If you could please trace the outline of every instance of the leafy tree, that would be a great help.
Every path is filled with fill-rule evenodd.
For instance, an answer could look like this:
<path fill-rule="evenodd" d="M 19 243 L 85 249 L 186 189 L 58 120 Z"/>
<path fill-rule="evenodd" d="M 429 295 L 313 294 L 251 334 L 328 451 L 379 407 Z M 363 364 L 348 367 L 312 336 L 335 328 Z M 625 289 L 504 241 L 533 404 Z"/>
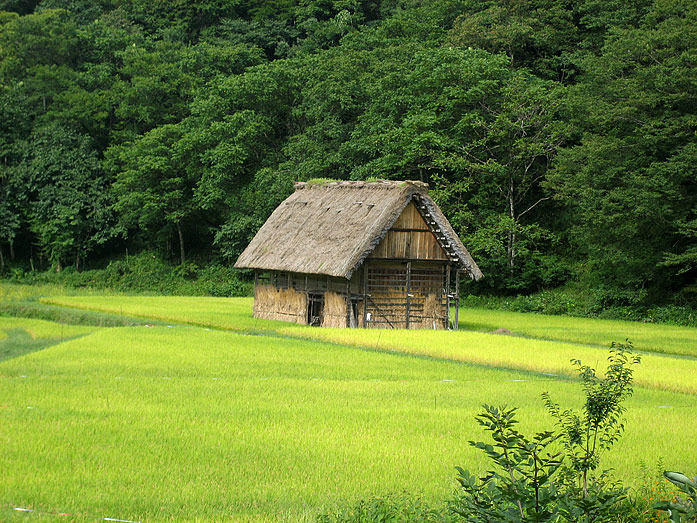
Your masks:
<path fill-rule="evenodd" d="M 694 164 L 697 159 L 694 137 L 697 77 L 692 66 L 697 58 L 697 10 L 692 3 L 677 4 L 657 1 L 642 27 L 615 31 L 606 43 L 601 56 L 589 58 L 584 62 L 586 73 L 583 83 L 572 89 L 570 97 L 581 142 L 561 152 L 548 179 L 549 186 L 572 213 L 570 236 L 575 251 L 586 255 L 589 284 L 602 291 L 604 303 L 635 304 L 645 299 L 662 299 L 664 291 L 695 281 L 694 256 L 695 237 L 692 226 L 697 208 Z M 662 264 L 675 269 L 669 272 Z"/>
<path fill-rule="evenodd" d="M 584 406 L 580 414 L 572 409 L 562 409 L 545 393 L 542 398 L 556 422 L 557 431 L 541 431 L 530 438 L 517 430 L 516 408 L 484 406 L 483 412 L 475 418 L 492 437 L 493 443 L 469 441 L 471 445 L 483 451 L 495 466 L 480 478 L 457 466 L 460 494 L 451 505 L 452 510 L 471 523 L 528 522 L 616 522 L 621 504 L 626 498 L 626 491 L 618 484 L 609 484 L 605 473 L 595 474 L 602 452 L 608 450 L 620 437 L 624 428 L 622 417 L 625 410 L 623 403 L 632 393 L 633 367 L 641 359 L 632 353 L 631 343 L 612 345 L 605 376 L 596 376 L 596 370 L 572 360 L 582 380 L 585 397 Z M 563 450 L 557 450 L 558 442 L 562 443 Z"/>
<path fill-rule="evenodd" d="M 221 20 L 220 23 L 207 29 L 202 33 L 200 41 L 221 46 L 229 46 L 243 44 L 252 47 L 256 47 L 263 50 L 267 59 L 271 60 L 288 57 L 291 53 L 291 47 L 295 45 L 300 35 L 300 31 L 294 24 L 275 17 L 269 19 L 255 20 L 249 20 L 234 18 Z"/>
<path fill-rule="evenodd" d="M 40 13 L 23 16 L 4 15 L 0 21 L 0 79 L 3 83 L 13 79 L 21 79 L 31 72 L 33 68 L 41 66 L 68 66 L 74 63 L 78 54 L 76 26 L 70 19 L 68 12 L 63 10 L 47 10 Z"/>
<path fill-rule="evenodd" d="M 291 136 L 284 150 L 288 158 L 281 166 L 306 177 L 418 179 L 432 183 L 434 195 L 498 288 L 525 289 L 536 283 L 554 283 L 564 272 L 545 259 L 539 246 L 553 244 L 557 237 L 541 223 L 544 209 L 549 207 L 550 196 L 541 189 L 548 165 L 565 140 L 567 127 L 561 116 L 563 91 L 526 73 L 512 71 L 506 57 L 483 52 L 403 43 L 366 52 L 340 49 L 332 50 L 311 63 L 308 84 L 302 89 L 294 117 L 301 131 Z"/>
<path fill-rule="evenodd" d="M 247 67 L 262 62 L 260 50 L 243 45 L 233 46 L 217 46 L 206 44 L 188 47 L 182 44 L 160 41 L 140 47 L 132 44 L 119 55 L 124 64 L 118 69 L 123 81 L 116 87 L 118 102 L 115 108 L 115 116 L 121 120 L 122 130 L 114 137 L 118 140 L 131 139 L 160 125 L 180 122 L 190 114 L 189 109 L 197 89 L 203 87 L 208 81 L 220 76 L 227 76 L 242 72 Z"/>
<path fill-rule="evenodd" d="M 114 9 L 116 2 L 113 0 L 41 0 L 35 11 L 36 13 L 50 9 L 61 9 L 71 12 L 71 19 L 81 26 L 93 21 L 98 18 L 104 13 Z"/>
<path fill-rule="evenodd" d="M 197 181 L 186 168 L 186 161 L 179 146 L 182 133 L 181 125 L 171 124 L 158 127 L 132 142 L 108 150 L 108 164 L 116 174 L 113 189 L 115 208 L 118 213 L 121 226 L 125 229 L 138 229 L 148 233 L 154 233 L 158 239 L 169 239 L 175 232 L 179 245 L 179 256 L 182 264 L 185 260 L 185 245 L 184 230 L 187 223 L 199 208 L 193 196 Z"/>
<path fill-rule="evenodd" d="M 126 14 L 128 19 L 141 26 L 147 34 L 158 39 L 162 38 L 191 43 L 202 30 L 215 23 L 222 17 L 233 15 L 238 11 L 238 3 L 224 0 L 201 0 L 194 2 L 183 0 L 175 0 L 167 2 L 153 2 L 145 0 L 133 0 L 126 2 L 121 2 L 120 7 Z"/>
<path fill-rule="evenodd" d="M 505 2 L 495 1 L 471 3 L 468 7 L 467 13 L 458 17 L 449 35 L 449 40 L 452 45 L 484 49 L 493 53 L 506 53 L 514 67 L 524 67 L 532 69 L 536 74 L 549 79 L 566 80 L 576 72 L 573 56 L 581 38 L 582 31 L 576 22 L 576 2 L 565 0 L 524 0 L 515 2 Z"/>
<path fill-rule="evenodd" d="M 295 175 L 278 167 L 281 146 L 289 134 L 289 116 L 295 99 L 301 72 L 294 63 L 277 62 L 272 65 L 264 65 L 250 69 L 243 74 L 229 77 L 201 91 L 192 106 L 193 115 L 185 122 L 184 131 L 179 147 L 186 158 L 188 173 L 197 180 L 193 196 L 198 206 L 223 226 L 216 233 L 216 244 L 226 256 L 233 257 L 241 251 L 275 207 L 291 190 L 290 179 Z"/>
<path fill-rule="evenodd" d="M 28 218 L 32 232 L 52 266 L 59 270 L 69 261 L 73 261 L 76 268 L 96 246 L 107 240 L 111 234 L 109 204 L 106 198 L 105 181 L 99 168 L 99 161 L 89 138 L 56 124 L 36 130 L 20 167 L 30 194 Z"/>
<path fill-rule="evenodd" d="M 590 476 L 598 468 L 602 453 L 610 449 L 617 441 L 625 429 L 621 418 L 626 410 L 622 403 L 633 394 L 633 366 L 641 362 L 640 356 L 633 354 L 633 345 L 629 341 L 623 344 L 612 343 L 607 369 L 604 376 L 598 376 L 595 369 L 587 365 L 583 365 L 580 360 L 571 360 L 581 379 L 586 399 L 581 414 L 569 409 L 563 409 L 552 400 L 548 393 L 542 394 L 545 404 L 561 430 L 561 438 L 569 461 L 568 465 L 578 481 L 584 497 L 588 497 Z"/>
<path fill-rule="evenodd" d="M 4 166 L 0 166 L 0 269 L 0 273 L 4 270 L 5 260 L 2 251 L 2 243 L 8 244 L 11 259 L 15 257 L 14 247 L 14 243 L 21 224 L 21 210 L 18 205 L 20 200 L 15 198 L 15 193 L 10 175 L 10 169 Z"/>

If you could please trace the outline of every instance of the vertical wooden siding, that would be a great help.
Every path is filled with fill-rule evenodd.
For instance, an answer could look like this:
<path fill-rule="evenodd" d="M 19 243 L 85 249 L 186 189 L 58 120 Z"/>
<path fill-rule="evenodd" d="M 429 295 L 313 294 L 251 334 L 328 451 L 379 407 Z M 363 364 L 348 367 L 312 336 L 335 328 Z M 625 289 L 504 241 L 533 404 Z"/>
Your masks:
<path fill-rule="evenodd" d="M 447 256 L 440 246 L 416 207 L 413 203 L 409 203 L 402 214 L 370 256 L 372 258 L 426 260 L 448 260 Z"/>
<path fill-rule="evenodd" d="M 446 294 L 448 287 L 446 265 L 441 263 L 425 262 L 411 264 L 403 262 L 370 262 L 366 267 L 366 318 L 365 326 L 375 328 L 416 328 L 443 329 L 448 327 L 448 310 Z"/>

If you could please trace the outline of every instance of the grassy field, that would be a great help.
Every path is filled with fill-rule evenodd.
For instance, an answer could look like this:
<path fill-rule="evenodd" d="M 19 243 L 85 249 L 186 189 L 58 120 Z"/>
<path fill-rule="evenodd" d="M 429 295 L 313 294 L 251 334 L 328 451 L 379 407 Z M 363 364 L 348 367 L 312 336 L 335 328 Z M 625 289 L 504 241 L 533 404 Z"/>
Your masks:
<path fill-rule="evenodd" d="M 50 298 L 42 301 L 53 304 L 146 317 L 243 332 L 265 332 L 367 348 L 405 352 L 412 354 L 499 367 L 546 373 L 570 375 L 571 369 L 569 362 L 574 357 L 594 366 L 603 366 L 607 350 L 593 344 L 559 343 L 566 340 L 542 339 L 496 335 L 473 331 L 461 331 L 455 332 L 422 330 L 414 331 L 345 329 L 319 329 L 293 324 L 254 319 L 250 314 L 251 298 L 120 297 L 118 297 L 79 296 Z M 663 331 L 662 337 L 672 340 L 672 350 L 664 355 L 660 345 L 651 344 L 660 337 L 650 335 L 646 324 L 636 324 L 641 328 L 638 340 L 632 335 L 630 322 L 604 320 L 602 324 L 611 332 L 605 336 L 621 342 L 628 338 L 641 350 L 648 352 L 643 355 L 643 363 L 636 373 L 636 382 L 641 385 L 679 392 L 697 393 L 697 359 L 690 355 L 697 350 L 697 329 L 685 327 L 669 327 L 670 336 Z M 520 322 L 520 313 L 502 313 L 489 320 L 491 325 Z M 552 318 L 570 322 L 568 332 L 582 332 L 583 326 L 595 320 L 572 318 Z M 536 321 L 541 320 L 540 333 L 544 332 L 552 316 L 530 315 L 532 325 L 528 330 L 536 333 Z M 483 315 L 492 311 L 462 310 L 462 317 L 476 314 Z M 505 315 L 511 315 L 511 322 L 506 322 Z"/>
<path fill-rule="evenodd" d="M 171 326 L 83 327 L 69 332 L 77 338 L 59 342 L 69 325 L 25 319 L 0 319 L 0 332 L 11 333 L 19 329 L 52 342 L 41 350 L 0 363 L 0 521 L 93 521 L 102 517 L 139 521 L 306 521 L 325 509 L 375 495 L 406 490 L 436 503 L 447 498 L 454 488 L 454 465 L 482 471 L 486 461 L 466 441 L 485 437 L 473 419 L 482 403 L 518 405 L 522 430 L 552 427 L 539 396 L 545 390 L 565 406 L 577 406 L 582 398 L 579 383 L 565 377 L 545 375 L 536 366 L 549 359 L 553 368 L 569 369 L 568 356 L 595 358 L 603 368 L 606 353 L 597 347 L 471 332 L 384 332 L 317 329 L 252 319 L 249 299 L 95 297 L 54 298 L 50 302 L 172 322 Z M 627 432 L 602 464 L 614 468 L 624 482 L 635 486 L 642 480 L 641 465 L 663 458 L 667 468 L 697 472 L 696 444 L 697 404 L 695 394 L 667 390 L 668 375 L 639 388 L 628 403 Z M 692 359 L 648 353 L 640 368 L 675 362 L 675 381 L 690 380 Z M 16 513 L 12 507 L 31 507 L 43 513 Z M 478 324 L 500 322 L 483 316 Z M 554 347 L 564 355 L 555 360 Z"/>
<path fill-rule="evenodd" d="M 41 320 L 0 316 L 0 361 L 13 358 L 74 338 L 94 332 L 94 328 L 86 326 L 58 324 Z"/>
<path fill-rule="evenodd" d="M 33 339 L 65 339 L 84 335 L 93 332 L 96 328 L 87 326 L 58 324 L 52 322 L 34 319 L 10 317 L 0 317 L 0 332 L 7 334 L 8 331 L 19 328 L 24 329 Z"/>
<path fill-rule="evenodd" d="M 478 309 L 463 309 L 460 314 L 460 328 L 479 331 L 488 332 L 504 327 L 516 334 L 536 338 L 572 342 L 585 344 L 607 346 L 613 341 L 620 341 L 630 337 L 637 349 L 671 354 L 697 356 L 697 328 L 625 321 L 569 317 Z"/>
<path fill-rule="evenodd" d="M 697 357 L 697 328 L 623 321 L 567 317 L 469 308 L 460 310 L 460 328 L 467 331 L 490 332 L 500 328 L 508 329 L 514 334 L 527 337 L 607 347 L 613 341 L 622 341 L 629 337 L 638 350 L 644 351 Z M 94 296 L 60 296 L 62 297 L 42 298 L 42 302 L 72 307 L 169 320 L 241 331 L 269 329 L 268 322 L 252 318 L 249 314 L 252 304 L 252 298 L 207 298 L 122 296 L 116 301 L 112 297 Z M 192 308 L 192 300 L 196 300 L 196 306 Z"/>

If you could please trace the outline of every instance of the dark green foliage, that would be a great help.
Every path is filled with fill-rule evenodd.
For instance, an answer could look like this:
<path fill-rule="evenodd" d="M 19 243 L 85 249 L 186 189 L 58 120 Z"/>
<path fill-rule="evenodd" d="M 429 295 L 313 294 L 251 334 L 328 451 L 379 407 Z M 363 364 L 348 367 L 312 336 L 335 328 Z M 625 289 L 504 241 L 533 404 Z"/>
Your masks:
<path fill-rule="evenodd" d="M 226 265 L 214 263 L 201 267 L 190 261 L 183 264 L 174 264 L 163 259 L 151 252 L 144 252 L 122 259 L 112 260 L 105 268 L 77 271 L 70 267 L 59 273 L 51 271 L 47 273 L 15 271 L 10 281 L 25 283 L 55 283 L 77 288 L 89 288 L 131 293 L 154 293 L 168 295 L 202 295 L 226 297 L 233 296 L 248 296 L 252 294 L 252 283 L 238 271 Z"/>
<path fill-rule="evenodd" d="M 697 304 L 697 189 L 694 136 L 697 40 L 697 10 L 691 1 L 447 0 L 408 1 L 296 0 L 229 2 L 221 0 L 156 2 L 141 0 L 0 0 L 0 270 L 80 266 L 125 248 L 155 250 L 168 259 L 234 260 L 275 207 L 292 189 L 292 181 L 311 179 L 414 178 L 429 182 L 434 196 L 487 276 L 472 291 L 489 295 L 529 294 L 571 284 L 578 286 L 581 306 L 569 306 L 546 295 L 523 300 L 525 307 L 596 315 L 607 309 L 628 317 L 681 318 Z"/>
<path fill-rule="evenodd" d="M 637 321 L 648 323 L 662 323 L 687 326 L 697 326 L 697 308 L 693 306 L 673 304 L 647 307 L 643 306 L 608 306 L 603 304 L 603 293 L 576 286 L 547 290 L 531 295 L 520 295 L 516 297 L 472 295 L 468 296 L 461 302 L 463 306 L 470 307 L 513 311 L 518 312 L 533 312 L 546 314 Z"/>
<path fill-rule="evenodd" d="M 558 472 L 562 462 L 560 453 L 552 450 L 553 443 L 560 437 L 552 432 L 540 432 L 529 438 L 516 430 L 515 408 L 496 408 L 484 404 L 484 411 L 476 417 L 478 422 L 492 437 L 494 444 L 470 441 L 471 445 L 483 451 L 497 468 L 488 471 L 484 477 L 478 478 L 457 466 L 460 494 L 451 509 L 470 523 L 518 521 L 543 522 L 556 520 L 557 512 L 554 505 L 558 502 L 559 494 L 553 478 Z"/>
<path fill-rule="evenodd" d="M 696 8 L 693 3 L 677 4 L 656 1 L 641 26 L 616 29 L 605 41 L 601 56 L 588 56 L 582 63 L 586 72 L 583 80 L 568 93 L 580 134 L 580 143 L 561 152 L 548 179 L 549 186 L 572 214 L 571 229 L 573 241 L 587 256 L 589 284 L 604 291 L 606 304 L 632 305 L 647 299 L 662 299 L 666 289 L 693 281 L 692 259 L 695 180 L 692 166 L 695 160 L 694 133 L 696 78 L 692 65 L 697 55 Z"/>
<path fill-rule="evenodd" d="M 558 404 L 554 403 L 548 393 L 543 393 L 544 402 L 551 415 L 555 418 L 561 437 L 570 472 L 577 477 L 585 498 L 589 494 L 589 476 L 597 469 L 602 453 L 610 449 L 619 438 L 624 430 L 622 416 L 626 409 L 621 403 L 632 395 L 633 365 L 639 364 L 641 357 L 632 353 L 632 344 L 628 341 L 623 344 L 612 343 L 607 368 L 603 377 L 598 376 L 595 369 L 576 360 L 572 360 L 572 364 L 576 369 L 582 381 L 585 398 L 583 410 L 579 413 L 571 409 L 562 409 Z"/>
<path fill-rule="evenodd" d="M 59 270 L 66 264 L 73 263 L 77 269 L 86 256 L 98 245 L 108 240 L 113 233 L 113 221 L 106 194 L 106 180 L 100 175 L 97 155 L 89 138 L 57 125 L 39 128 L 28 144 L 23 162 L 17 167 L 18 177 L 22 180 L 30 206 L 25 216 L 38 244 L 53 267 Z"/>
<path fill-rule="evenodd" d="M 540 432 L 529 438 L 516 429 L 515 408 L 484 406 L 483 412 L 475 418 L 492 437 L 494 444 L 470 441 L 470 445 L 481 449 L 495 466 L 480 479 L 458 466 L 459 493 L 451 508 L 466 521 L 473 523 L 518 522 L 616 522 L 628 510 L 626 490 L 608 479 L 607 472 L 596 473 L 602 453 L 610 448 L 622 434 L 624 428 L 622 417 L 625 409 L 622 403 L 632 393 L 633 365 L 639 363 L 639 357 L 632 354 L 631 343 L 612 345 L 605 375 L 598 378 L 594 369 L 572 360 L 582 381 L 585 398 L 584 406 L 580 414 L 571 409 L 561 409 L 546 392 L 542 398 L 556 422 L 557 430 Z"/>

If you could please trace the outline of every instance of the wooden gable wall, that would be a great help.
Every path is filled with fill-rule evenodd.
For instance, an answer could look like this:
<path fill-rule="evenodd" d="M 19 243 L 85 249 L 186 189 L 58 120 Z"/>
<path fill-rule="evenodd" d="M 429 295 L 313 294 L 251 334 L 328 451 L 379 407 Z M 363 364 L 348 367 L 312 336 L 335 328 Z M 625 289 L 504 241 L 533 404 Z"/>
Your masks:
<path fill-rule="evenodd" d="M 432 260 L 441 260 L 446 261 L 449 259 L 412 201 L 405 208 L 401 215 L 388 231 L 386 235 L 370 256 L 370 258 L 387 259 Z"/>

